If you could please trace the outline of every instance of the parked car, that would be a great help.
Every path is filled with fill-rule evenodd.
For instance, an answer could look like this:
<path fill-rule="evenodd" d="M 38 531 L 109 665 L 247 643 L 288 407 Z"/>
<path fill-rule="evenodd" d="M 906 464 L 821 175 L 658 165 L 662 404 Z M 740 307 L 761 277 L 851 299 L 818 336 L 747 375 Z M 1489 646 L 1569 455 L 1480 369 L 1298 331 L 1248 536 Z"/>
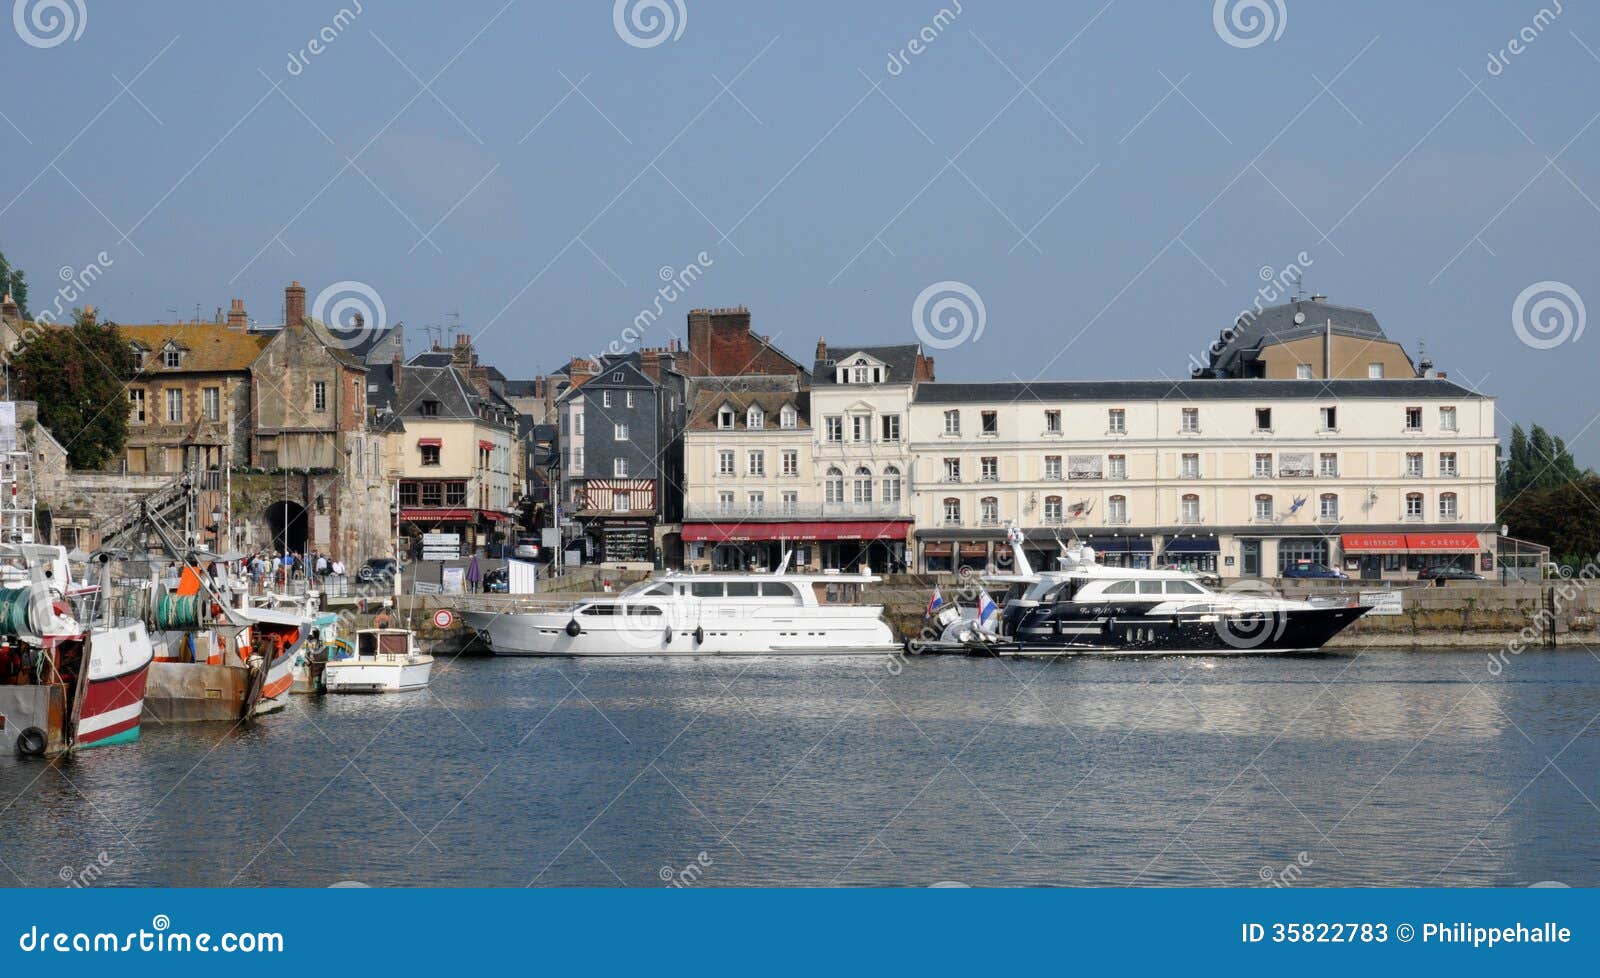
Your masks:
<path fill-rule="evenodd" d="M 531 536 L 522 536 L 517 538 L 515 547 L 512 556 L 522 560 L 537 560 L 540 555 L 540 550 L 538 538 Z"/>
<path fill-rule="evenodd" d="M 1434 567 L 1425 568 L 1418 573 L 1418 581 L 1432 581 L 1441 586 L 1452 580 L 1463 580 L 1480 581 L 1485 579 L 1481 575 L 1454 565 L 1443 565 Z"/>
<path fill-rule="evenodd" d="M 1286 579 L 1336 579 L 1341 580 L 1348 579 L 1348 575 L 1344 573 L 1321 564 L 1308 562 L 1299 562 L 1285 569 L 1281 576 Z"/>
<path fill-rule="evenodd" d="M 360 582 L 367 583 L 390 579 L 397 573 L 398 567 L 395 559 L 386 557 L 373 557 L 366 560 L 357 572 L 357 577 Z"/>
<path fill-rule="evenodd" d="M 505 568 L 497 568 L 487 572 L 482 579 L 482 588 L 485 593 L 508 593 L 509 589 L 508 572 Z"/>

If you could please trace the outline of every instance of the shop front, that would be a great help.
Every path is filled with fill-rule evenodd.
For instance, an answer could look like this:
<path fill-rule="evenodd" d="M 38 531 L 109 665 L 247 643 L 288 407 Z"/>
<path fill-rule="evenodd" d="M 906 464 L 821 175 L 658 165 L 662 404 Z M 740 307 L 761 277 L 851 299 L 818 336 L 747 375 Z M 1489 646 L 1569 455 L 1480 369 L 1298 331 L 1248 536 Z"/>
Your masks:
<path fill-rule="evenodd" d="M 463 553 L 470 553 L 480 548 L 492 554 L 499 543 L 503 542 L 513 525 L 511 515 L 496 511 L 463 508 L 401 507 L 401 534 L 412 542 L 407 551 L 420 558 L 422 537 L 427 534 L 453 534 L 458 538 Z"/>
<path fill-rule="evenodd" d="M 1164 567 L 1172 567 L 1193 573 L 1217 574 L 1220 549 L 1218 538 L 1213 535 L 1174 536 L 1164 543 L 1160 564 Z"/>
<path fill-rule="evenodd" d="M 907 521 L 729 521 L 725 522 L 685 522 L 682 535 L 686 565 L 709 570 L 777 570 L 786 552 L 791 553 L 790 568 L 835 569 L 848 573 L 869 569 L 875 573 L 896 572 L 905 568 L 905 540 L 911 524 Z"/>
<path fill-rule="evenodd" d="M 1147 569 L 1151 567 L 1154 550 L 1154 541 L 1148 536 L 1111 535 L 1107 536 L 1089 536 L 1081 541 L 1095 550 L 1098 561 L 1104 566 Z"/>
<path fill-rule="evenodd" d="M 1386 577 L 1412 576 L 1426 569 L 1439 566 L 1454 566 L 1474 573 L 1493 569 L 1493 552 L 1482 544 L 1477 532 L 1441 531 L 1437 532 L 1372 532 L 1343 534 L 1340 541 L 1346 571 L 1363 579 L 1376 580 Z"/>
<path fill-rule="evenodd" d="M 594 517 L 584 522 L 584 531 L 589 540 L 588 551 L 598 563 L 635 569 L 649 569 L 655 565 L 655 549 L 653 535 L 654 521 L 650 519 Z"/>

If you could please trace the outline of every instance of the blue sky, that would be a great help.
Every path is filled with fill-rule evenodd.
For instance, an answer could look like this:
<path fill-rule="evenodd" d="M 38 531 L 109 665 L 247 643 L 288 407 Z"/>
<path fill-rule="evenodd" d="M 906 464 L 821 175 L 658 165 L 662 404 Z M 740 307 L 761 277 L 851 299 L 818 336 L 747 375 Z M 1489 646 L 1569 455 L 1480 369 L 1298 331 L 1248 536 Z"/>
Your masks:
<path fill-rule="evenodd" d="M 1600 465 L 1600 409 L 1589 391 L 1599 336 L 1577 335 L 1571 295 L 1599 305 L 1600 187 L 1600 16 L 1571 4 L 1245 2 L 1267 35 L 1215 23 L 1213 3 L 805 3 L 657 0 L 672 30 L 663 37 L 615 20 L 613 4 L 345 2 L 354 19 L 333 28 L 340 4 L 281 0 L 253 15 L 234 3 L 65 1 L 75 36 L 1 29 L 0 251 L 29 272 L 34 311 L 48 306 L 59 270 L 111 259 L 84 299 L 124 322 L 208 316 L 237 296 L 258 319 L 277 321 L 285 283 L 364 282 L 417 343 L 429 324 L 472 331 L 486 360 L 522 377 L 608 343 L 654 301 L 663 275 L 700 263 L 702 273 L 644 337 L 652 343 L 681 332 L 688 307 L 745 304 L 779 345 L 807 360 L 819 335 L 838 345 L 914 341 L 913 303 L 933 282 L 961 282 L 983 300 L 982 339 L 936 351 L 940 379 L 1172 377 L 1255 297 L 1261 273 L 1309 256 L 1306 288 L 1373 311 L 1412 350 L 1421 339 L 1440 370 L 1500 397 L 1501 423 L 1538 421 L 1573 441 L 1582 463 Z M 1557 283 L 1557 322 L 1524 343 L 1512 316 L 1519 296 L 1536 283 Z"/>

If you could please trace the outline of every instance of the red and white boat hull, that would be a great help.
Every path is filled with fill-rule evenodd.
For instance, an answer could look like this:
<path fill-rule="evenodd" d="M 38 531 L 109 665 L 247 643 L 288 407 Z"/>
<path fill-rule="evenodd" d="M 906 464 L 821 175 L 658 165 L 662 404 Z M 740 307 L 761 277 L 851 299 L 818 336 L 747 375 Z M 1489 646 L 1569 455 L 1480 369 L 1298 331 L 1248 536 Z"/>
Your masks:
<path fill-rule="evenodd" d="M 143 624 L 136 623 L 92 630 L 88 640 L 90 659 L 88 681 L 74 736 L 74 746 L 81 749 L 131 741 L 138 738 L 150 665 L 154 656 L 153 646 Z"/>

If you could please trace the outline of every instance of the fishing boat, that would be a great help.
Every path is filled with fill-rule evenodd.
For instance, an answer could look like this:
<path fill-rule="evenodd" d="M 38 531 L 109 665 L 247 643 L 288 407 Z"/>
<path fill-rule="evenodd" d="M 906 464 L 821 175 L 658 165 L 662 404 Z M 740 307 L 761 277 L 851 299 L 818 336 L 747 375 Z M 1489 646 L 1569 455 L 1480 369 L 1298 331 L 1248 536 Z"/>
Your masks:
<path fill-rule="evenodd" d="M 324 690 L 330 694 L 403 692 L 425 688 L 430 680 L 433 657 L 417 648 L 414 631 L 401 627 L 376 627 L 356 630 L 352 649 L 331 649 L 323 673 Z"/>
<path fill-rule="evenodd" d="M 939 610 L 935 619 L 942 630 L 938 641 L 908 643 L 911 651 L 972 651 L 998 655 L 1058 656 L 1069 655 L 1128 656 L 1200 655 L 1206 656 L 1283 655 L 1318 653 L 1330 639 L 1371 609 L 1350 598 L 1313 601 L 1288 600 L 1250 581 L 1228 590 L 1214 591 L 1195 574 L 1180 570 L 1134 569 L 1101 565 L 1092 547 L 1063 545 L 1057 569 L 1034 573 L 1021 547 L 1022 535 L 1013 528 L 1008 534 L 1017 573 L 1007 576 L 1004 602 L 987 605 L 980 599 L 975 610 L 964 612 L 952 605 Z"/>
<path fill-rule="evenodd" d="M 769 655 L 850 655 L 891 653 L 901 648 L 882 616 L 882 605 L 862 603 L 864 586 L 882 579 L 867 573 L 787 573 L 788 555 L 775 573 L 718 573 L 668 572 L 612 595 L 579 602 L 566 607 L 529 612 L 502 612 L 465 608 L 460 614 L 466 626 L 476 629 L 495 655 L 620 656 Z"/>
<path fill-rule="evenodd" d="M 0 753 L 43 756 L 137 740 L 139 735 L 148 675 L 155 652 L 142 620 L 116 616 L 110 587 L 109 554 L 95 557 L 104 570 L 99 586 L 73 585 L 64 548 L 24 544 L 0 546 L 6 586 L 0 589 Z"/>

